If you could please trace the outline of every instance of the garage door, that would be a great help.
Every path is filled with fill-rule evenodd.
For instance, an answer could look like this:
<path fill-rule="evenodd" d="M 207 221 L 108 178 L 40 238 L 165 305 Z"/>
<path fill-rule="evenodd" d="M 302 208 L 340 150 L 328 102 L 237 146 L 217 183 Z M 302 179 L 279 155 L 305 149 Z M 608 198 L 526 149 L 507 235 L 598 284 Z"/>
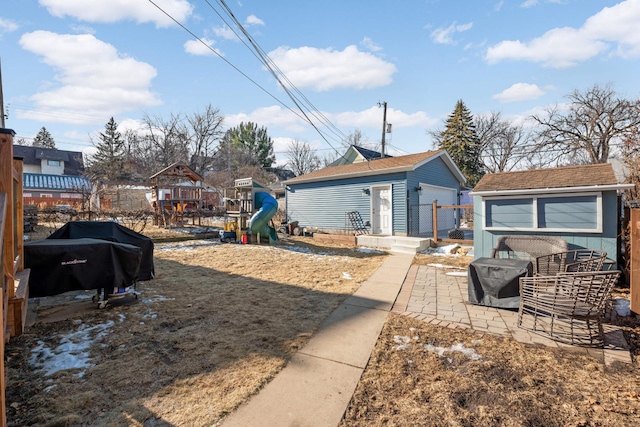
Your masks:
<path fill-rule="evenodd" d="M 435 199 L 438 205 L 457 205 L 457 191 L 456 189 L 420 184 L 421 190 L 419 198 L 420 205 L 431 205 Z M 455 209 L 439 209 L 437 218 L 439 233 L 455 228 Z M 420 234 L 433 232 L 432 219 L 432 214 L 431 209 L 424 208 L 420 210 Z"/>

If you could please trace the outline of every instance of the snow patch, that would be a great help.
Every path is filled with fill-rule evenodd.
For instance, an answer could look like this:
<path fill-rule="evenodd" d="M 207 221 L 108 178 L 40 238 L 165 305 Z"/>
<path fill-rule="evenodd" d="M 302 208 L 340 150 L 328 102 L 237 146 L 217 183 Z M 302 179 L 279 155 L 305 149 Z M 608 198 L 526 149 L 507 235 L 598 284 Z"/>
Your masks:
<path fill-rule="evenodd" d="M 375 249 L 366 247 L 359 247 L 355 249 L 357 252 L 368 253 L 380 254 L 384 254 L 386 252 L 379 250 Z"/>
<path fill-rule="evenodd" d="M 630 300 L 626 298 L 618 297 L 616 297 L 613 302 L 613 307 L 619 316 L 623 317 L 630 316 L 631 313 L 630 308 Z"/>
<path fill-rule="evenodd" d="M 481 356 L 477 353 L 475 349 L 465 347 L 463 343 L 454 343 L 453 345 L 447 348 L 438 346 L 434 346 L 430 344 L 425 344 L 424 347 L 427 351 L 433 352 L 441 357 L 444 357 L 445 353 L 459 352 L 471 360 L 477 361 L 482 360 Z"/>
<path fill-rule="evenodd" d="M 90 350 L 93 345 L 107 336 L 110 330 L 115 324 L 112 320 L 98 325 L 88 326 L 85 324 L 81 324 L 78 329 L 61 336 L 58 346 L 54 348 L 49 347 L 42 341 L 38 340 L 36 345 L 32 350 L 29 361 L 36 369 L 43 370 L 46 376 L 49 376 L 60 371 L 72 369 L 80 369 L 78 376 L 83 377 L 85 368 L 95 366 L 90 361 Z"/>

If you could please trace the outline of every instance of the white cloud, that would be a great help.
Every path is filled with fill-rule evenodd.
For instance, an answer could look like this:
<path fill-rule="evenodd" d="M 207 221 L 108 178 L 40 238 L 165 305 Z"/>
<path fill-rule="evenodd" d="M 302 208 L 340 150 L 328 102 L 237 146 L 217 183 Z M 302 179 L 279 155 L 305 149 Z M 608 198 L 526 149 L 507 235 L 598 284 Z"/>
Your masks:
<path fill-rule="evenodd" d="M 368 37 L 364 37 L 362 41 L 361 40 L 361 45 L 365 47 L 368 50 L 372 52 L 377 52 L 382 50 L 382 47 L 373 42 L 373 40 Z"/>
<path fill-rule="evenodd" d="M 0 37 L 5 33 L 7 33 L 15 31 L 19 28 L 18 24 L 10 20 L 2 18 L 0 18 Z"/>
<path fill-rule="evenodd" d="M 529 100 L 536 99 L 543 95 L 546 93 L 535 84 L 521 83 L 517 83 L 492 97 L 503 103 L 508 103 Z"/>
<path fill-rule="evenodd" d="M 216 54 L 215 52 L 222 56 L 221 52 L 217 49 L 213 47 L 215 41 L 203 37 L 198 40 L 190 40 L 184 43 L 184 47 L 185 51 L 190 54 L 198 56 L 211 56 Z"/>
<path fill-rule="evenodd" d="M 126 20 L 132 20 L 138 23 L 152 22 L 158 27 L 168 27 L 176 24 L 167 15 L 174 17 L 179 22 L 184 23 L 191 15 L 194 7 L 186 0 L 154 0 L 158 7 L 147 1 L 115 0 L 39 0 L 40 4 L 46 8 L 52 16 L 61 17 L 69 16 L 84 21 L 110 23 Z"/>
<path fill-rule="evenodd" d="M 538 4 L 538 0 L 525 0 L 521 5 L 522 8 L 529 8 L 534 6 Z"/>
<path fill-rule="evenodd" d="M 232 115 L 225 115 L 225 126 L 231 128 L 238 125 L 242 122 L 250 122 L 257 123 L 261 126 L 265 126 L 268 130 L 271 127 L 280 127 L 294 133 L 298 132 L 302 132 L 306 130 L 305 121 L 297 115 L 287 109 L 275 105 L 273 106 L 258 108 L 249 113 L 240 113 Z"/>
<path fill-rule="evenodd" d="M 82 25 L 70 25 L 70 27 L 69 27 L 74 33 L 79 34 L 94 34 L 94 36 L 96 32 L 94 28 L 88 26 Z"/>
<path fill-rule="evenodd" d="M 46 31 L 37 31 L 23 34 L 19 42 L 22 48 L 42 57 L 42 61 L 55 70 L 54 81 L 50 83 L 52 89 L 34 94 L 29 98 L 37 104 L 33 111 L 22 112 L 22 116 L 37 120 L 77 123 L 103 123 L 106 117 L 123 112 L 160 104 L 159 99 L 149 89 L 152 79 L 158 74 L 152 66 L 121 54 L 110 44 L 103 42 L 88 34 L 79 35 L 59 34 Z"/>
<path fill-rule="evenodd" d="M 371 108 L 360 111 L 350 111 L 331 114 L 324 113 L 327 116 L 338 125 L 348 128 L 362 128 L 381 129 L 382 119 L 382 114 L 381 109 L 376 106 L 372 106 Z M 411 114 L 403 112 L 402 110 L 396 110 L 392 108 L 387 108 L 387 123 L 391 123 L 395 129 L 406 127 L 420 127 L 427 128 L 435 125 L 438 121 L 424 112 L 420 111 Z"/>
<path fill-rule="evenodd" d="M 640 57 L 640 31 L 638 31 L 638 24 L 640 21 L 640 0 L 629 0 L 620 3 L 612 7 L 605 8 L 600 12 L 588 19 L 583 27 L 584 31 L 591 36 L 617 45 L 616 53 L 621 56 L 627 58 L 636 58 Z"/>
<path fill-rule="evenodd" d="M 286 153 L 289 149 L 290 144 L 294 141 L 294 138 L 286 137 L 274 137 L 272 139 L 274 152 L 276 156 L 276 166 L 281 167 L 285 165 L 288 161 Z"/>
<path fill-rule="evenodd" d="M 225 126 L 230 128 L 238 125 L 242 122 L 251 121 L 267 128 L 271 136 L 274 129 L 281 129 L 280 133 L 288 132 L 288 138 L 296 138 L 296 134 L 310 131 L 310 125 L 302 118 L 290 111 L 274 105 L 270 107 L 260 108 L 248 113 L 241 113 L 234 115 L 225 115 Z M 375 105 L 365 110 L 337 112 L 319 112 L 326 118 L 347 133 L 349 129 L 357 128 L 366 131 L 371 130 L 376 136 L 380 130 L 382 122 L 382 110 Z M 387 122 L 392 124 L 394 129 L 415 127 L 424 128 L 430 128 L 435 126 L 439 123 L 439 119 L 431 117 L 425 112 L 406 113 L 401 110 L 396 110 L 392 108 L 387 108 Z M 320 130 L 327 130 L 321 126 Z"/>
<path fill-rule="evenodd" d="M 553 29 L 527 43 L 517 40 L 503 41 L 489 48 L 484 58 L 490 63 L 496 63 L 503 60 L 523 60 L 542 64 L 549 67 L 560 68 L 566 68 L 585 61 L 610 50 L 612 45 L 616 46 L 615 53 L 620 56 L 628 58 L 640 57 L 640 34 L 637 30 L 637 24 L 640 20 L 640 0 L 626 0 L 612 7 L 606 8 L 589 18 L 581 28 L 577 29 L 569 27 Z"/>
<path fill-rule="evenodd" d="M 455 44 L 452 36 L 456 33 L 467 31 L 471 29 L 474 23 L 470 23 L 458 25 L 455 22 L 448 27 L 441 27 L 436 29 L 431 32 L 431 37 L 434 42 L 440 44 Z"/>
<path fill-rule="evenodd" d="M 251 15 L 247 17 L 245 21 L 245 25 L 258 25 L 263 26 L 265 25 L 264 21 L 263 21 L 254 15 Z"/>
<path fill-rule="evenodd" d="M 372 54 L 359 51 L 356 46 L 352 45 L 340 51 L 329 48 L 323 49 L 308 47 L 293 48 L 281 47 L 269 53 L 269 56 L 289 79 L 299 88 L 312 88 L 318 91 L 324 91 L 347 88 L 356 89 L 366 89 L 384 86 L 392 83 L 392 76 L 397 70 L 394 64 L 385 61 Z"/>
<path fill-rule="evenodd" d="M 224 39 L 229 40 L 238 40 L 238 39 L 236 35 L 231 28 L 225 25 L 221 27 L 217 27 L 213 28 L 213 31 L 215 35 Z"/>

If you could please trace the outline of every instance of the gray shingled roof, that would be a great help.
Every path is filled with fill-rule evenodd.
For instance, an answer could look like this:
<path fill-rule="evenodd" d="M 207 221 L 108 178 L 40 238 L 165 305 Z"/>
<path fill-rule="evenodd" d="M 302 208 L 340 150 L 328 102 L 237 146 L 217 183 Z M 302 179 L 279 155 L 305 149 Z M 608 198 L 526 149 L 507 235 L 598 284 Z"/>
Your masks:
<path fill-rule="evenodd" d="M 70 190 L 68 191 L 88 190 L 91 188 L 91 184 L 88 178 L 79 176 L 55 175 L 45 174 L 23 173 L 23 190 L 56 190 L 61 191 Z"/>
<path fill-rule="evenodd" d="M 39 166 L 41 163 L 41 159 L 54 160 L 59 160 L 64 162 L 64 175 L 80 175 L 84 170 L 83 156 L 82 152 L 68 151 L 53 149 L 40 148 L 40 147 L 25 146 L 14 144 L 13 147 L 13 153 L 14 157 L 18 157 L 23 159 L 24 164 Z"/>

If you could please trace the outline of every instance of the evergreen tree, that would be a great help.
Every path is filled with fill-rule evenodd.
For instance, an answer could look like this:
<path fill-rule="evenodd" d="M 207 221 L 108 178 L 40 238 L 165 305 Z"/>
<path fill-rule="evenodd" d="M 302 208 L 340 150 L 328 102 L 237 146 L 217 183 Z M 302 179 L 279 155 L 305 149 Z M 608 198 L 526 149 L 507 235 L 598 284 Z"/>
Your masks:
<path fill-rule="evenodd" d="M 438 138 L 439 142 L 439 148 L 446 150 L 461 171 L 467 179 L 466 185 L 473 187 L 484 174 L 482 164 L 480 157 L 481 151 L 481 145 L 473 121 L 473 117 L 462 101 L 459 99 L 454 110 L 449 116 L 446 121 L 445 130 L 441 132 Z"/>
<path fill-rule="evenodd" d="M 35 147 L 45 148 L 56 149 L 55 142 L 51 134 L 47 131 L 45 127 L 42 127 L 36 136 L 33 140 L 32 146 Z"/>
<path fill-rule="evenodd" d="M 227 161 L 229 165 L 236 167 L 249 165 L 253 165 L 265 168 L 272 166 L 276 159 L 273 150 L 273 143 L 267 132 L 266 127 L 258 128 L 257 124 L 250 122 L 246 123 L 242 122 L 239 126 L 229 129 L 220 144 L 219 151 L 222 156 L 228 156 Z"/>
<path fill-rule="evenodd" d="M 97 150 L 90 163 L 90 171 L 95 180 L 117 181 L 128 177 L 125 168 L 125 163 L 126 157 L 124 140 L 117 128 L 117 124 L 112 116 L 109 121 L 105 126 L 105 132 L 100 134 L 100 141 L 94 144 Z"/>

